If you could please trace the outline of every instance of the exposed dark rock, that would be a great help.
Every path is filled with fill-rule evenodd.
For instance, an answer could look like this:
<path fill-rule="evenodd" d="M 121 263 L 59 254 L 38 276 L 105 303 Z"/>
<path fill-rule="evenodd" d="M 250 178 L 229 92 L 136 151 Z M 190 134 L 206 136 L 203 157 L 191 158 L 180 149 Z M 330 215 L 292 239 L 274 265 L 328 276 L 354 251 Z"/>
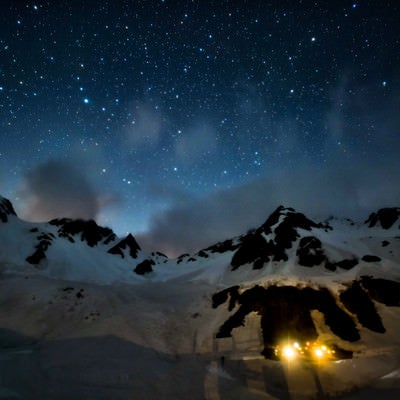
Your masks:
<path fill-rule="evenodd" d="M 7 223 L 9 219 L 9 216 L 16 216 L 16 213 L 13 207 L 11 202 L 7 199 L 0 196 L 0 219 L 3 223 Z"/>
<path fill-rule="evenodd" d="M 265 260 L 261 259 L 263 258 L 259 258 L 255 260 L 253 264 L 253 269 L 256 270 L 262 269 L 264 266 Z"/>
<path fill-rule="evenodd" d="M 325 263 L 325 268 L 333 272 L 336 271 L 336 265 L 335 267 L 334 263 L 332 263 L 328 261 L 326 262 Z"/>
<path fill-rule="evenodd" d="M 229 288 L 228 288 L 216 293 L 212 296 L 212 308 L 216 308 L 227 301 L 228 297 L 229 296 L 230 296 L 230 300 L 228 308 L 230 312 L 235 306 L 236 302 L 239 298 L 239 290 L 240 286 L 233 286 Z"/>
<path fill-rule="evenodd" d="M 58 233 L 59 237 L 63 237 L 73 241 L 72 235 L 73 236 L 80 234 L 80 238 L 82 241 L 86 241 L 88 245 L 92 247 L 96 246 L 99 242 L 108 243 L 112 240 L 115 240 L 115 235 L 111 229 L 104 227 L 99 226 L 95 221 L 91 220 L 86 221 L 80 219 L 74 220 L 66 218 L 61 219 L 55 219 L 50 221 L 49 223 L 58 227 Z"/>
<path fill-rule="evenodd" d="M 233 244 L 233 240 L 229 239 L 222 242 L 221 242 L 202 250 L 205 251 L 209 251 L 212 253 L 224 253 L 228 251 L 232 251 L 236 250 L 239 246 L 239 244 Z"/>
<path fill-rule="evenodd" d="M 374 213 L 373 212 L 365 222 L 369 227 L 373 227 L 379 225 L 384 229 L 388 229 L 392 227 L 399 219 L 400 215 L 400 208 L 396 207 L 391 208 L 383 208 Z"/>
<path fill-rule="evenodd" d="M 243 264 L 253 263 L 253 269 L 261 269 L 268 261 L 288 261 L 286 250 L 291 248 L 293 244 L 300 236 L 297 230 L 299 228 L 310 231 L 312 228 L 331 229 L 329 225 L 317 224 L 291 208 L 285 208 L 282 205 L 275 210 L 261 227 L 241 238 L 239 242 L 239 247 L 232 259 L 231 263 L 233 271 Z M 265 235 L 271 234 L 275 235 L 269 240 L 265 239 Z M 305 258 L 304 256 L 304 263 L 309 263 Z"/>
<path fill-rule="evenodd" d="M 311 267 L 319 265 L 327 259 L 322 248 L 322 244 L 320 240 L 315 237 L 311 236 L 307 236 L 302 238 L 299 243 L 299 246 L 296 253 L 298 257 L 298 263 L 303 266 Z"/>
<path fill-rule="evenodd" d="M 238 310 L 222 324 L 216 336 L 217 338 L 230 337 L 234 329 L 245 325 L 245 316 L 254 311 L 261 316 L 261 326 L 264 343 L 264 349 L 262 353 L 266 358 L 275 359 L 274 349 L 283 336 L 301 342 L 317 340 L 318 334 L 311 316 L 311 310 L 318 310 L 324 315 L 325 323 L 335 335 L 344 340 L 354 342 L 360 340 L 360 335 L 352 317 L 340 307 L 332 293 L 326 288 L 313 289 L 309 287 L 301 288 L 290 286 L 272 286 L 265 288 L 257 285 L 239 294 L 239 286 L 231 287 L 214 294 L 212 298 L 214 309 L 229 300 L 229 311 L 233 310 L 235 306 L 239 306 Z M 400 306 L 400 283 L 393 281 L 363 276 L 360 281 L 353 281 L 350 286 L 339 295 L 339 299 L 342 304 L 359 322 L 363 327 L 378 333 L 384 333 L 385 329 L 380 316 L 371 298 L 388 306 Z M 337 358 L 351 358 L 353 353 L 334 346 Z"/>
<path fill-rule="evenodd" d="M 50 233 L 48 233 L 42 232 L 38 237 L 37 235 L 37 239 L 40 241 L 44 240 L 52 242 L 51 241 L 56 238 L 55 237 L 54 234 Z"/>
<path fill-rule="evenodd" d="M 47 249 L 51 246 L 52 242 L 55 237 L 52 233 L 47 233 L 43 232 L 36 238 L 40 241 L 39 242 L 35 247 L 36 249 L 34 253 L 26 258 L 27 262 L 33 265 L 38 265 L 42 260 L 46 258 L 46 253 Z"/>
<path fill-rule="evenodd" d="M 285 210 L 289 212 L 294 212 L 296 211 L 292 208 L 285 208 L 284 206 L 280 205 L 275 210 L 267 219 L 264 223 L 259 229 L 266 233 L 270 233 L 271 231 L 272 226 L 276 225 L 278 223 L 281 216 Z"/>
<path fill-rule="evenodd" d="M 323 226 L 321 224 L 317 224 L 305 217 L 305 215 L 300 213 L 295 212 L 287 213 L 283 221 L 279 224 L 275 230 L 275 241 L 278 247 L 280 247 L 284 249 L 288 249 L 292 247 L 292 243 L 300 236 L 295 228 L 299 228 L 310 231 L 313 228 L 320 228 Z"/>
<path fill-rule="evenodd" d="M 338 359 L 350 359 L 353 357 L 353 353 L 352 351 L 343 349 L 336 345 L 332 345 L 332 349 L 335 353 L 335 357 Z"/>
<path fill-rule="evenodd" d="M 384 247 L 385 247 L 389 245 L 391 243 L 389 241 L 385 240 L 383 240 L 381 244 L 383 248 Z"/>
<path fill-rule="evenodd" d="M 75 239 L 72 236 L 63 234 L 59 236 L 62 237 L 66 239 L 71 243 L 75 243 Z"/>
<path fill-rule="evenodd" d="M 383 279 L 376 278 L 372 278 L 368 276 L 362 276 L 361 279 L 361 284 L 364 289 L 366 289 L 369 295 L 372 299 L 376 301 L 384 304 L 387 306 L 400 306 L 400 283 L 394 281 Z"/>
<path fill-rule="evenodd" d="M 113 233 L 109 235 L 103 242 L 104 245 L 107 245 L 115 240 L 117 236 L 114 233 L 111 229 L 109 230 Z"/>
<path fill-rule="evenodd" d="M 26 261 L 31 264 L 34 265 L 38 265 L 42 260 L 46 258 L 46 255 L 42 248 L 37 248 L 35 252 L 31 255 L 26 258 Z"/>
<path fill-rule="evenodd" d="M 381 261 L 381 258 L 377 256 L 373 255 L 365 255 L 362 257 L 362 261 L 369 262 L 377 262 Z"/>
<path fill-rule="evenodd" d="M 126 238 L 122 240 L 110 249 L 109 248 L 108 253 L 113 254 L 119 255 L 123 258 L 125 257 L 124 250 L 128 249 L 130 257 L 135 258 L 133 259 L 137 258 L 138 252 L 138 251 L 142 249 L 140 247 L 137 243 L 134 237 L 130 234 L 128 234 Z"/>
<path fill-rule="evenodd" d="M 317 310 L 324 314 L 326 323 L 334 334 L 344 340 L 353 342 L 361 338 L 352 318 L 338 306 L 332 293 L 326 289 L 298 288 L 290 286 L 279 287 L 275 286 L 264 288 L 257 285 L 239 295 L 237 287 L 227 289 L 213 296 L 213 305 L 216 306 L 227 300 L 228 294 L 237 297 L 235 301 L 240 305 L 239 309 L 221 326 L 217 334 L 217 338 L 230 337 L 233 329 L 245 325 L 245 316 L 254 311 L 261 316 L 261 326 L 264 343 L 264 356 L 269 357 L 272 348 L 278 344 L 282 337 L 289 337 L 301 341 L 311 341 L 317 338 L 318 334 L 311 316 L 311 310 Z"/>
<path fill-rule="evenodd" d="M 257 231 L 261 231 L 268 234 L 268 233 L 272 232 L 272 227 L 278 223 L 281 218 L 281 221 L 275 229 L 275 234 L 277 229 L 284 223 L 284 228 L 282 228 L 283 231 L 290 227 L 293 228 L 299 228 L 310 231 L 313 228 L 321 228 L 330 230 L 331 228 L 328 223 L 323 224 L 319 223 L 318 224 L 311 220 L 307 218 L 304 214 L 297 212 L 292 208 L 286 208 L 280 205 L 270 216 L 267 220 Z"/>
<path fill-rule="evenodd" d="M 192 262 L 197 261 L 197 259 L 193 257 L 189 257 L 191 256 L 187 253 L 186 253 L 179 256 L 176 261 L 178 265 L 184 261 L 188 262 Z"/>
<path fill-rule="evenodd" d="M 29 231 L 33 233 L 37 232 L 40 230 L 38 228 L 34 227 L 35 228 L 31 228 Z"/>
<path fill-rule="evenodd" d="M 288 256 L 286 250 L 291 248 L 293 244 L 300 236 L 297 229 L 307 230 L 309 231 L 314 228 L 328 230 L 333 229 L 327 224 L 318 224 L 310 220 L 300 213 L 295 212 L 292 208 L 285 208 L 280 206 L 267 220 L 260 228 L 246 235 L 239 239 L 239 247 L 232 257 L 232 271 L 245 264 L 253 264 L 253 269 L 261 269 L 264 265 L 270 261 L 288 261 Z M 356 258 L 342 260 L 334 262 L 328 259 L 323 250 L 321 241 L 317 238 L 313 236 L 307 236 L 300 239 L 299 245 L 296 254 L 300 265 L 308 267 L 324 264 L 328 270 L 334 271 L 338 268 L 349 270 L 359 263 Z M 273 235 L 270 240 L 266 239 L 265 235 Z"/>
<path fill-rule="evenodd" d="M 358 263 L 358 259 L 356 258 L 352 258 L 354 259 L 345 259 L 335 263 L 334 265 L 337 267 L 347 270 L 349 270 L 356 266 Z"/>
<path fill-rule="evenodd" d="M 367 293 L 364 291 L 359 282 L 354 281 L 350 287 L 340 294 L 340 299 L 347 309 L 356 316 L 361 325 L 371 330 L 379 333 L 383 333 L 386 331 L 373 303 Z"/>
<path fill-rule="evenodd" d="M 358 264 L 358 259 L 356 258 L 352 258 L 354 259 L 345 259 L 337 262 L 333 262 L 327 261 L 325 264 L 325 268 L 332 271 L 336 271 L 337 268 L 341 268 L 346 270 L 350 270 Z"/>
<path fill-rule="evenodd" d="M 266 241 L 266 239 L 260 234 L 254 234 L 246 235 L 242 240 L 242 242 L 239 248 L 234 254 L 231 261 L 232 270 L 235 270 L 239 267 L 245 264 L 252 263 L 257 261 L 257 267 L 261 268 L 263 264 L 269 261 L 272 254 L 273 254 L 274 248 L 273 244 Z"/>
<path fill-rule="evenodd" d="M 336 302 L 335 298 L 329 290 L 325 288 L 318 289 L 304 288 L 303 290 L 306 296 L 306 298 L 309 302 L 308 305 L 310 309 L 315 309 L 324 314 L 325 322 L 330 328 L 333 333 L 344 340 L 351 342 L 359 340 L 360 336 L 354 322 L 349 315 L 340 308 Z"/>
<path fill-rule="evenodd" d="M 150 253 L 153 255 L 151 256 L 156 256 L 160 257 L 168 259 L 166 258 L 168 258 L 167 255 L 164 254 L 164 253 L 158 251 Z"/>
<path fill-rule="evenodd" d="M 152 266 L 156 264 L 155 263 L 154 261 L 150 259 L 147 259 L 138 264 L 134 270 L 134 272 L 140 275 L 144 275 L 145 274 L 150 273 L 153 271 Z"/>
<path fill-rule="evenodd" d="M 34 246 L 37 248 L 40 248 L 45 251 L 49 248 L 52 243 L 52 241 L 51 240 L 43 239 L 45 240 L 41 240 L 38 245 Z"/>
<path fill-rule="evenodd" d="M 199 257 L 203 258 L 207 258 L 209 257 L 207 253 L 203 250 L 202 250 L 198 252 L 197 255 Z"/>
<path fill-rule="evenodd" d="M 178 263 L 176 264 L 180 264 L 183 260 L 184 262 L 184 259 L 189 257 L 190 255 L 188 253 L 184 253 L 186 254 L 183 254 L 178 257 L 176 262 Z"/>

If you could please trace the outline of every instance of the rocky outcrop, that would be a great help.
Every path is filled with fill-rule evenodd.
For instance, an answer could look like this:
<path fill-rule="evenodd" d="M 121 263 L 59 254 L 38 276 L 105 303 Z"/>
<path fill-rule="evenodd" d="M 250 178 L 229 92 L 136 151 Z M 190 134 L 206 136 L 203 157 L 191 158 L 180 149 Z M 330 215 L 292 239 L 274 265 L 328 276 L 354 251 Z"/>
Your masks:
<path fill-rule="evenodd" d="M 269 262 L 272 256 L 274 258 L 275 251 L 275 247 L 272 241 L 268 241 L 260 234 L 254 233 L 256 234 L 248 234 L 241 240 L 241 244 L 237 251 L 234 254 L 231 261 L 232 270 L 235 270 L 241 266 L 245 264 L 253 263 L 253 269 L 261 269 L 265 263 Z"/>
<path fill-rule="evenodd" d="M 340 294 L 340 300 L 349 311 L 356 316 L 360 324 L 372 331 L 383 333 L 386 331 L 383 325 L 382 320 L 377 311 L 373 302 L 367 292 L 362 287 L 359 281 L 354 281 L 351 286 Z"/>
<path fill-rule="evenodd" d="M 228 309 L 230 311 L 232 311 L 240 297 L 239 292 L 240 286 L 236 285 L 238 286 L 233 286 L 214 294 L 212 297 L 212 308 L 216 308 L 222 304 L 223 304 L 230 298 Z"/>
<path fill-rule="evenodd" d="M 108 228 L 99 226 L 94 220 L 88 220 L 88 221 L 79 219 L 75 220 L 64 218 L 62 219 L 58 219 L 52 220 L 48 223 L 58 227 L 58 236 L 66 238 L 73 243 L 76 237 L 85 242 L 91 247 L 93 247 L 100 243 L 107 244 L 116 239 L 116 236 L 112 230 Z"/>
<path fill-rule="evenodd" d="M 134 259 L 136 259 L 138 255 L 138 253 L 141 249 L 134 237 L 130 234 L 126 237 L 126 238 L 122 240 L 110 249 L 109 248 L 108 253 L 113 254 L 119 255 L 123 258 L 125 258 L 125 255 L 128 250 L 128 252 L 129 256 Z"/>
<path fill-rule="evenodd" d="M 153 270 L 152 266 L 156 264 L 155 263 L 154 261 L 150 259 L 146 259 L 140 263 L 135 267 L 134 272 L 139 275 L 144 275 L 153 272 Z"/>
<path fill-rule="evenodd" d="M 369 217 L 365 222 L 370 227 L 380 226 L 384 229 L 389 229 L 399 222 L 400 212 L 400 207 L 394 207 L 392 208 L 385 208 L 379 209 L 376 213 L 372 213 Z M 400 225 L 396 227 L 400 228 Z"/>
<path fill-rule="evenodd" d="M 283 286 L 272 285 L 267 287 L 256 285 L 246 290 L 241 291 L 239 286 L 234 286 L 215 293 L 212 297 L 212 305 L 215 309 L 228 301 L 228 311 L 235 311 L 220 327 L 215 338 L 224 338 L 232 336 L 232 330 L 245 326 L 247 315 L 254 311 L 261 316 L 261 328 L 264 344 L 264 349 L 262 353 L 266 358 L 275 359 L 276 355 L 274 350 L 283 337 L 302 342 L 318 340 L 318 333 L 311 314 L 312 310 L 317 310 L 323 314 L 325 323 L 336 337 L 351 343 L 359 341 L 361 337 L 356 321 L 362 326 L 370 330 L 381 334 L 385 333 L 385 328 L 373 300 L 391 306 L 400 306 L 400 283 L 393 281 L 368 277 L 363 277 L 350 283 L 338 296 L 326 288 Z M 345 357 L 351 357 L 352 353 L 336 347 L 338 358 Z"/>
<path fill-rule="evenodd" d="M 46 259 L 46 253 L 48 249 L 51 245 L 55 237 L 52 233 L 48 233 L 42 232 L 37 237 L 38 243 L 35 247 L 35 252 L 31 255 L 26 258 L 27 262 L 33 265 L 39 265 L 42 261 L 42 260 Z M 31 230 L 31 232 L 35 232 L 33 231 Z"/>
<path fill-rule="evenodd" d="M 9 217 L 12 216 L 17 216 L 17 215 L 13 207 L 11 202 L 7 199 L 0 196 L 0 220 L 1 222 L 6 223 L 9 221 Z"/>
<path fill-rule="evenodd" d="M 379 262 L 383 260 L 379 257 L 374 255 L 365 255 L 362 257 L 362 261 L 369 262 Z"/>
<path fill-rule="evenodd" d="M 336 271 L 338 267 L 345 270 L 349 270 L 353 268 L 358 264 L 359 260 L 356 257 L 348 259 L 344 259 L 340 261 L 332 262 L 328 260 L 325 264 L 325 268 L 331 271 Z"/>
<path fill-rule="evenodd" d="M 301 238 L 296 254 L 298 258 L 298 263 L 303 266 L 310 267 L 316 266 L 326 262 L 327 258 L 322 248 L 322 242 L 317 238 L 312 236 L 309 236 Z"/>
<path fill-rule="evenodd" d="M 308 236 L 302 238 L 297 249 L 296 254 L 298 258 L 298 264 L 302 266 L 308 267 L 312 267 L 322 265 L 327 269 L 331 271 L 335 271 L 339 268 L 349 270 L 353 268 L 358 264 L 359 260 L 355 256 L 349 259 L 343 259 L 339 261 L 334 261 L 329 258 L 325 253 L 322 243 L 318 238 L 312 236 Z"/>
<path fill-rule="evenodd" d="M 304 214 L 296 212 L 293 208 L 285 208 L 280 205 L 271 215 L 263 225 L 239 239 L 239 246 L 232 258 L 231 265 L 234 270 L 245 264 L 253 263 L 253 269 L 261 269 L 268 261 L 287 261 L 288 257 L 287 250 L 291 248 L 296 240 L 301 237 L 299 229 L 310 231 L 313 229 L 322 229 L 327 230 L 332 229 L 326 224 L 318 224 L 307 218 Z M 310 263 L 310 248 L 301 253 L 302 260 L 306 263 Z M 309 238 L 307 243 L 303 241 L 302 248 L 312 245 Z M 305 255 L 308 251 L 308 256 Z M 313 260 L 314 264 L 317 261 Z"/>
<path fill-rule="evenodd" d="M 245 316 L 254 311 L 261 316 L 261 328 L 264 344 L 264 349 L 262 353 L 266 358 L 275 359 L 274 349 L 283 338 L 289 337 L 300 342 L 315 341 L 318 337 L 318 333 L 311 315 L 311 310 L 318 310 L 324 315 L 326 323 L 334 334 L 345 341 L 354 342 L 360 340 L 360 335 L 355 323 L 348 313 L 338 306 L 333 294 L 325 288 L 300 288 L 292 286 L 270 286 L 266 288 L 257 285 L 240 293 L 237 288 L 229 288 L 230 297 L 236 299 L 237 311 L 222 324 L 216 336 L 218 338 L 231 337 L 232 330 L 245 325 Z M 216 296 L 221 296 L 220 292 L 213 296 L 214 307 L 221 302 L 216 300 Z"/>
<path fill-rule="evenodd" d="M 384 304 L 387 306 L 400 306 L 400 283 L 395 281 L 384 279 L 373 278 L 368 276 L 361 276 L 361 283 L 362 287 L 366 290 L 371 298 L 376 301 Z"/>
<path fill-rule="evenodd" d="M 230 251 L 236 250 L 240 244 L 234 243 L 232 239 L 229 239 L 222 242 L 220 242 L 201 251 L 203 252 L 220 253 L 224 253 Z M 204 256 L 205 255 L 201 256 L 204 257 Z"/>

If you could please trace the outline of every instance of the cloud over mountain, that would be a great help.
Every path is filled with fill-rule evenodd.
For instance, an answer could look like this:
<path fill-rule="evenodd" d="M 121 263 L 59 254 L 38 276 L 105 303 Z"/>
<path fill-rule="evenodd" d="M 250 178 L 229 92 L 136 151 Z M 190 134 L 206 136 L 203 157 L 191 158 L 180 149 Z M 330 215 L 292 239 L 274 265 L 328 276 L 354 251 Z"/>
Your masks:
<path fill-rule="evenodd" d="M 400 169 L 395 165 L 387 165 L 385 170 L 390 172 L 386 177 L 369 165 L 356 166 L 350 165 L 325 170 L 309 167 L 305 167 L 289 172 L 273 172 L 251 182 L 227 189 L 221 190 L 207 196 L 177 196 L 178 200 L 174 201 L 174 197 L 168 192 L 168 206 L 155 213 L 150 221 L 149 232 L 138 236 L 139 242 L 149 249 L 157 249 L 171 255 L 178 255 L 184 252 L 194 252 L 213 243 L 239 234 L 255 226 L 281 204 L 294 207 L 298 210 L 314 218 L 323 220 L 331 215 L 365 219 L 371 211 L 380 207 L 396 206 L 395 198 L 400 204 L 400 189 L 396 183 L 400 180 Z M 363 175 L 358 169 L 363 168 Z"/>
<path fill-rule="evenodd" d="M 99 196 L 95 189 L 86 176 L 85 173 L 70 162 L 62 160 L 50 160 L 34 167 L 31 171 L 26 174 L 23 186 L 21 190 L 24 201 L 21 212 L 21 216 L 26 219 L 34 221 L 44 221 L 56 218 L 63 217 L 89 219 L 94 219 L 100 210 Z"/>

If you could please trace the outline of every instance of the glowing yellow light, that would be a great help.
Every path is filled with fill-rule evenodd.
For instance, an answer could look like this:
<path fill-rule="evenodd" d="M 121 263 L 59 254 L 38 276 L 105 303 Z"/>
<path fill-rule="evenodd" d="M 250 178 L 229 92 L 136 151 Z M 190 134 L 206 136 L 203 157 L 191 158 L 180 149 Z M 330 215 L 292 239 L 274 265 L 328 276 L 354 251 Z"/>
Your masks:
<path fill-rule="evenodd" d="M 291 360 L 295 358 L 296 356 L 296 352 L 294 348 L 292 346 L 288 345 L 282 349 L 282 353 L 285 358 L 289 360 Z"/>
<path fill-rule="evenodd" d="M 307 358 L 314 358 L 314 360 L 322 361 L 325 360 L 330 360 L 335 358 L 335 351 L 325 344 L 321 344 L 317 342 L 300 342 L 294 341 L 283 345 L 277 345 L 274 350 L 275 354 L 278 358 L 285 359 L 289 361 L 298 358 L 302 359 Z"/>
<path fill-rule="evenodd" d="M 324 356 L 324 351 L 322 349 L 318 348 L 314 350 L 314 353 L 316 357 L 321 358 Z"/>

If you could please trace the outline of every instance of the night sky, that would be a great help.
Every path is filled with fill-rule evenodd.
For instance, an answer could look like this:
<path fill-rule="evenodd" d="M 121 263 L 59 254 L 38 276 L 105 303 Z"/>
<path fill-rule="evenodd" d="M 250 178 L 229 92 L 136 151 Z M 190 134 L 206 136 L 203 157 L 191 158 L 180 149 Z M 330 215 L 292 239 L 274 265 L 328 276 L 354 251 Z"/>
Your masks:
<path fill-rule="evenodd" d="M 111 226 L 120 236 L 132 231 L 145 248 L 162 250 L 172 255 L 195 250 L 260 225 L 279 204 L 294 207 L 317 218 L 335 215 L 365 219 L 369 212 L 384 206 L 400 206 L 400 3 L 396 1 L 171 1 L 89 1 L 12 1 L 2 0 L 0 6 L 0 194 L 11 199 L 22 218 L 42 222 L 58 216 L 94 218 L 101 224 Z"/>

